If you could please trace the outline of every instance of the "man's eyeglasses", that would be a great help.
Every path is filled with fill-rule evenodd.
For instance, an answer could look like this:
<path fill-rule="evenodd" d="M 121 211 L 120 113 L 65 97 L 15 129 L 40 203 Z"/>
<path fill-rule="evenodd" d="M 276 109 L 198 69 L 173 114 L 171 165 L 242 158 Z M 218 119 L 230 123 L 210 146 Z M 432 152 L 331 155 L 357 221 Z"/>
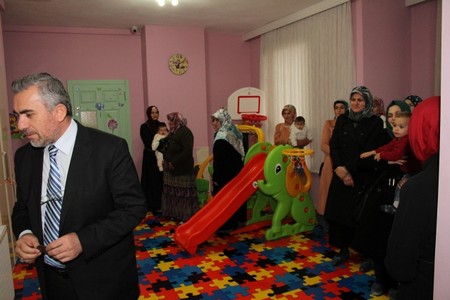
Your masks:
<path fill-rule="evenodd" d="M 56 197 L 50 198 L 46 197 L 42 200 L 41 200 L 40 204 L 42 205 L 46 204 L 50 202 L 62 202 L 62 197 Z"/>

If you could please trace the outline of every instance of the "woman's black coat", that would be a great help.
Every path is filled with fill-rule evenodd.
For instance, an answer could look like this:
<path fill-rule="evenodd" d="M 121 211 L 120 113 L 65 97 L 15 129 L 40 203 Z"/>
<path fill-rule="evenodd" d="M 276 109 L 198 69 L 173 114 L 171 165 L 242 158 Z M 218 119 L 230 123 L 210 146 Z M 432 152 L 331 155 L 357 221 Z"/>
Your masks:
<path fill-rule="evenodd" d="M 342 115 L 337 119 L 334 131 L 330 141 L 330 153 L 333 164 L 333 170 L 340 166 L 345 166 L 348 171 L 351 175 L 355 184 L 354 187 L 344 185 L 342 180 L 334 173 L 329 190 L 325 215 L 326 219 L 332 222 L 351 227 L 356 227 L 359 222 L 356 219 L 358 212 L 358 205 L 362 199 L 364 194 L 381 175 L 387 164 L 385 161 L 378 162 L 371 157 L 361 159 L 360 154 L 364 152 L 376 149 L 387 142 L 382 120 L 376 116 L 364 118 L 358 122 L 354 122 L 346 115 Z"/>

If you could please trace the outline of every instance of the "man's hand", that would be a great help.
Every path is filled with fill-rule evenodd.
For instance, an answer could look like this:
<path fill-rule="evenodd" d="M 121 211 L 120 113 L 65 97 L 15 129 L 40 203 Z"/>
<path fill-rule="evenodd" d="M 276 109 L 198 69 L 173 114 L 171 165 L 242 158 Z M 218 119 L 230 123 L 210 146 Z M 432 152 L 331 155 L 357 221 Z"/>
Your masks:
<path fill-rule="evenodd" d="M 39 242 L 36 236 L 31 233 L 26 233 L 28 234 L 25 234 L 16 241 L 15 251 L 21 262 L 28 263 L 34 263 L 37 257 L 39 257 L 42 253 L 36 248 L 39 244 Z"/>
<path fill-rule="evenodd" d="M 70 233 L 59 238 L 46 246 L 47 254 L 52 257 L 63 263 L 69 262 L 77 257 L 82 251 L 82 247 L 78 237 L 76 233 Z"/>

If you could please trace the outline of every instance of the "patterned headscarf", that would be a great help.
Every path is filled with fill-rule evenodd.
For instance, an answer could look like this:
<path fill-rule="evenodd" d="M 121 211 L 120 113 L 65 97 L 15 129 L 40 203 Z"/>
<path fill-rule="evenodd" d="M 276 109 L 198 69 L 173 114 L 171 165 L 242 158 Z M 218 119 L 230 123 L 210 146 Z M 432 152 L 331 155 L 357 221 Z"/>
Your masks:
<path fill-rule="evenodd" d="M 357 122 L 364 118 L 370 118 L 372 115 L 373 97 L 370 91 L 367 87 L 363 86 L 358 86 L 354 88 L 353 88 L 350 94 L 350 98 L 351 98 L 353 94 L 357 93 L 361 95 L 363 98 L 365 102 L 365 106 L 363 112 L 359 113 L 354 113 L 351 109 L 350 107 L 349 112 L 348 118 L 352 120 Z"/>
<path fill-rule="evenodd" d="M 373 105 L 374 107 L 378 106 L 380 108 L 379 110 L 381 115 L 385 115 L 385 113 L 384 102 L 382 98 L 378 97 L 374 97 L 373 100 Z"/>
<path fill-rule="evenodd" d="M 223 139 L 230 143 L 234 148 L 241 156 L 243 160 L 245 154 L 243 144 L 243 136 L 242 134 L 233 123 L 230 115 L 227 110 L 223 109 L 219 109 L 219 110 L 212 114 L 212 117 L 218 119 L 221 125 L 220 129 L 215 133 L 214 140 L 215 141 Z"/>
<path fill-rule="evenodd" d="M 439 151 L 440 121 L 440 96 L 434 96 L 426 99 L 415 108 L 410 120 L 409 129 L 409 139 L 412 150 L 418 160 L 424 162 Z"/>
<path fill-rule="evenodd" d="M 395 105 L 400 107 L 400 111 L 403 112 L 407 112 L 411 113 L 411 110 L 409 106 L 404 101 L 398 100 L 393 100 L 388 106 L 386 110 L 386 115 L 388 115 L 388 112 L 391 107 Z M 394 137 L 393 130 L 392 126 L 388 120 L 386 120 L 386 127 L 388 134 L 392 137 Z"/>
<path fill-rule="evenodd" d="M 185 126 L 187 125 L 187 121 L 186 118 L 184 118 L 182 114 L 178 112 L 172 112 L 167 115 L 167 120 L 174 123 L 173 128 L 172 126 L 169 130 L 170 133 L 174 133 L 180 129 L 180 128 Z"/>
<path fill-rule="evenodd" d="M 404 100 L 405 102 L 405 100 L 409 100 L 413 103 L 414 107 L 416 106 L 423 101 L 422 98 L 416 95 L 411 95 L 407 96 Z"/>

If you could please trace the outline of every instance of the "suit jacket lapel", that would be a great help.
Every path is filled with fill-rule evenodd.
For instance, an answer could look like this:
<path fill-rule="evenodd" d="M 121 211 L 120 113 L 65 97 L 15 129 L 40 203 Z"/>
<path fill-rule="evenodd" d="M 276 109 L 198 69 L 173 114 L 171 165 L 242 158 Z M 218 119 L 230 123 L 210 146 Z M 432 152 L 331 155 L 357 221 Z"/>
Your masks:
<path fill-rule="evenodd" d="M 30 151 L 32 151 L 32 157 L 33 155 L 31 170 L 30 174 L 31 178 L 31 189 L 30 193 L 32 201 L 32 206 L 35 207 L 36 213 L 38 216 L 38 220 L 42 220 L 41 203 L 42 186 L 42 182 L 43 162 L 44 148 L 34 148 L 30 146 Z M 39 225 L 37 229 L 38 231 L 34 234 L 42 239 L 42 222 L 40 227 Z M 30 210 L 34 210 L 31 207 Z"/>
<path fill-rule="evenodd" d="M 89 134 L 85 127 L 77 122 L 78 128 L 77 134 L 72 155 L 69 169 L 66 181 L 63 204 L 60 221 L 61 227 L 64 223 L 65 218 L 70 210 L 73 203 L 77 201 L 79 189 L 83 189 L 83 187 L 79 185 L 79 178 L 83 178 L 83 174 L 86 169 L 86 165 L 89 157 L 92 150 L 92 147 L 89 142 Z"/>

